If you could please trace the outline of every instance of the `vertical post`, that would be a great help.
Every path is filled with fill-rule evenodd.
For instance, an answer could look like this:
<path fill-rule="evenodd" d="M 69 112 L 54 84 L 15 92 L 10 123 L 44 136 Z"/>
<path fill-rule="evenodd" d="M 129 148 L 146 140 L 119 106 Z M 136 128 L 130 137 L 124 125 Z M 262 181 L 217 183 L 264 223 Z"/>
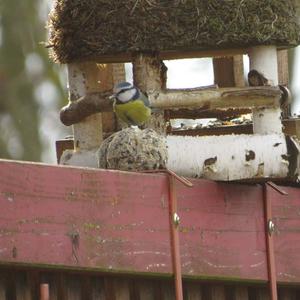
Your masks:
<path fill-rule="evenodd" d="M 50 298 L 49 288 L 49 284 L 47 284 L 43 283 L 45 284 L 40 284 L 40 300 L 49 300 Z"/>
<path fill-rule="evenodd" d="M 183 300 L 182 276 L 181 267 L 180 252 L 179 235 L 178 231 L 179 221 L 177 213 L 177 201 L 176 192 L 175 179 L 173 175 L 168 175 L 169 181 L 169 215 L 171 244 L 172 260 L 173 269 L 175 285 L 175 290 L 176 300 Z"/>
<path fill-rule="evenodd" d="M 266 241 L 267 262 L 268 268 L 269 288 L 270 292 L 271 300 L 278 300 L 277 292 L 276 271 L 275 265 L 274 244 L 272 232 L 272 209 L 268 192 L 268 185 L 264 183 L 263 190 L 264 207 L 265 215 L 265 220 L 266 220 L 265 224 L 266 230 L 265 229 Z"/>
<path fill-rule="evenodd" d="M 76 63 L 68 64 L 68 79 L 69 97 L 70 101 L 74 101 L 83 96 L 88 92 L 92 92 L 99 91 L 100 84 L 98 79 L 99 71 L 97 67 L 96 63 L 89 62 L 87 63 Z M 88 117 L 80 123 L 73 125 L 74 141 L 74 150 L 90 150 L 99 147 L 102 140 L 102 122 L 101 113 L 98 113 L 89 117 Z"/>
<path fill-rule="evenodd" d="M 278 74 L 277 55 L 277 51 L 276 46 L 256 46 L 258 47 L 253 47 L 249 53 L 250 63 L 250 69 L 253 70 L 253 69 L 263 74 L 269 81 L 272 85 L 277 86 L 278 84 Z M 282 133 L 281 112 L 280 107 L 273 107 L 275 108 L 255 109 L 253 111 L 253 130 L 254 134 L 266 134 L 275 133 L 280 134 Z"/>
<path fill-rule="evenodd" d="M 146 93 L 153 93 L 162 89 L 166 89 L 166 68 L 162 61 L 158 57 L 157 55 L 143 54 L 138 54 L 133 57 L 133 76 L 134 84 L 141 89 L 142 92 Z M 147 127 L 152 128 L 161 133 L 164 134 L 166 133 L 166 123 L 164 118 L 164 114 L 163 110 L 156 109 L 155 111 L 152 111 L 152 116 L 149 122 L 147 123 Z"/>

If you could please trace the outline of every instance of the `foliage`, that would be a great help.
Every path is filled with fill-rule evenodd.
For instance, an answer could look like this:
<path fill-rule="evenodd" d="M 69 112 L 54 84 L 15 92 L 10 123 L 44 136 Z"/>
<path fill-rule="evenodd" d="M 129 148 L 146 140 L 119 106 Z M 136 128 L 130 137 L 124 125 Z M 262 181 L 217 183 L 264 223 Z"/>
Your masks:
<path fill-rule="evenodd" d="M 47 48 L 40 42 L 47 40 L 46 34 L 45 21 L 46 16 L 42 14 L 42 8 L 47 7 L 45 1 L 33 0 L 21 1 L 14 0 L 10 1 L 5 1 L 1 5 L 0 34 L 0 158 L 15 158 L 25 160 L 40 161 L 43 148 L 43 143 L 41 135 L 40 127 L 42 120 L 40 95 L 38 88 L 45 82 L 52 83 L 57 95 L 61 100 L 65 98 L 64 91 L 56 67 L 49 61 Z"/>

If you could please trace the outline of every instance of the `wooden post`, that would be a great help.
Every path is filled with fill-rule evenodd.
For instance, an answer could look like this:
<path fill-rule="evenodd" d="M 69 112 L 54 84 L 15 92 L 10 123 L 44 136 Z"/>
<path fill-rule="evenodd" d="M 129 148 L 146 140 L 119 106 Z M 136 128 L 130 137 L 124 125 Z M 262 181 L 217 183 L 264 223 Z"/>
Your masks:
<path fill-rule="evenodd" d="M 68 74 L 69 94 L 69 98 L 71 102 L 83 96 L 88 92 L 92 92 L 100 89 L 100 85 L 98 81 L 99 70 L 97 67 L 96 63 L 87 62 L 89 63 L 78 63 L 68 64 Z M 90 150 L 99 146 L 103 138 L 102 135 L 102 121 L 101 114 L 99 113 L 88 117 L 81 122 L 77 124 L 73 125 L 74 143 L 74 150 Z"/>
<path fill-rule="evenodd" d="M 157 55 L 139 54 L 133 57 L 133 76 L 134 84 L 142 90 L 146 94 L 150 93 L 152 94 L 166 88 L 166 68 L 162 61 L 158 57 Z M 152 111 L 152 115 L 151 120 L 147 122 L 146 126 L 152 128 L 161 133 L 166 134 L 166 123 L 164 118 L 164 114 L 163 110 L 156 109 L 155 111 Z"/>
<path fill-rule="evenodd" d="M 236 87 L 244 87 L 245 85 L 244 70 L 243 55 L 236 55 L 234 56 L 233 57 L 233 64 L 234 82 Z"/>
<path fill-rule="evenodd" d="M 100 113 L 96 113 L 87 117 L 80 122 L 73 125 L 74 141 L 74 151 L 65 151 L 61 158 L 60 163 L 70 165 L 97 167 L 97 159 L 95 154 L 103 139 L 112 133 L 117 130 L 115 115 L 111 112 L 107 112 L 104 114 Z M 86 62 L 84 63 L 74 63 L 68 65 L 69 100 L 74 102 L 88 93 L 107 92 L 112 90 L 114 82 L 113 75 L 115 74 L 116 78 L 121 77 L 121 70 L 111 64 L 97 64 L 94 62 Z"/>
<path fill-rule="evenodd" d="M 256 46 L 258 47 L 253 47 L 249 53 L 250 63 L 250 70 L 256 70 L 264 75 L 269 81 L 272 85 L 277 86 L 278 84 L 278 74 L 277 55 L 277 51 L 276 46 Z M 282 133 L 281 112 L 280 107 L 273 107 L 275 108 L 257 109 L 253 109 L 253 128 L 254 134 L 258 133 L 259 134 L 275 133 L 280 134 Z"/>

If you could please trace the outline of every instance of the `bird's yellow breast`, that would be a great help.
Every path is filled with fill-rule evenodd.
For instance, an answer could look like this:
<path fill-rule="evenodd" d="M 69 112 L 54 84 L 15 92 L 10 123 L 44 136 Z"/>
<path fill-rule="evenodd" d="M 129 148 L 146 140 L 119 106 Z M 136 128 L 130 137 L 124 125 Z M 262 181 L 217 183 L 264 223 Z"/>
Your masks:
<path fill-rule="evenodd" d="M 141 100 L 135 100 L 124 104 L 114 104 L 114 110 L 118 118 L 119 118 L 123 121 L 129 125 L 135 125 L 139 126 L 146 122 L 149 118 L 151 115 L 151 110 L 149 107 L 145 106 L 144 102 Z"/>

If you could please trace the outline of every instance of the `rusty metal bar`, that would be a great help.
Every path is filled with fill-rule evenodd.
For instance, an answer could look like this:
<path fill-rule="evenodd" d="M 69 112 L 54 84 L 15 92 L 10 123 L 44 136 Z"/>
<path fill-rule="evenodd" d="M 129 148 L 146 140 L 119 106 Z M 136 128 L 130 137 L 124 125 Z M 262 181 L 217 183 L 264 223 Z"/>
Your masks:
<path fill-rule="evenodd" d="M 49 288 L 49 284 L 47 284 L 43 283 L 45 284 L 40 284 L 40 300 L 48 300 L 50 299 Z"/>
<path fill-rule="evenodd" d="M 276 269 L 275 264 L 274 245 L 273 236 L 274 228 L 274 224 L 272 218 L 272 211 L 271 200 L 269 196 L 268 189 L 269 185 L 274 189 L 274 184 L 269 182 L 263 186 L 263 193 L 264 207 L 266 232 L 265 237 L 266 235 L 267 265 L 268 269 L 269 287 L 270 292 L 271 300 L 278 300 L 277 288 Z M 276 191 L 280 192 L 276 187 Z"/>
<path fill-rule="evenodd" d="M 179 224 L 179 217 L 177 213 L 177 203 L 176 192 L 175 179 L 173 175 L 169 174 L 169 212 L 170 230 L 170 234 L 171 246 L 173 271 L 174 275 L 175 287 L 176 300 L 183 300 L 182 276 L 181 265 L 180 253 L 179 236 L 178 230 Z"/>
<path fill-rule="evenodd" d="M 183 300 L 182 274 L 181 267 L 180 251 L 179 234 L 178 230 L 180 221 L 180 219 L 177 213 L 177 202 L 176 191 L 175 180 L 177 180 L 183 184 L 188 187 L 192 187 L 194 185 L 189 180 L 182 176 L 180 176 L 174 172 L 168 169 L 163 169 L 159 170 L 147 170 L 142 173 L 164 173 L 168 174 L 169 190 L 169 214 L 170 232 L 171 250 L 173 271 L 174 275 L 175 291 L 176 300 Z"/>

